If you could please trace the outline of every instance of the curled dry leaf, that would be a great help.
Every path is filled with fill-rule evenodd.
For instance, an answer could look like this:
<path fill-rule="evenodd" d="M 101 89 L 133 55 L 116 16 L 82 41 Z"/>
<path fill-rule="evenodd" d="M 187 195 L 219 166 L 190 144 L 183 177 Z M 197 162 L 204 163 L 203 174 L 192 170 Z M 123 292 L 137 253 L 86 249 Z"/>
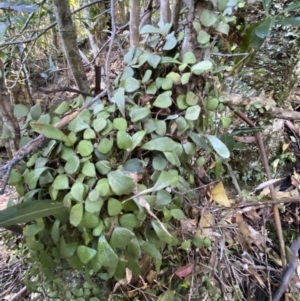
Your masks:
<path fill-rule="evenodd" d="M 132 271 L 128 268 L 126 267 L 125 271 L 126 273 L 126 279 L 127 283 L 130 283 L 132 279 Z"/>
<path fill-rule="evenodd" d="M 194 263 L 190 263 L 186 265 L 177 269 L 175 272 L 175 276 L 176 275 L 181 278 L 185 278 L 186 277 L 192 273 L 195 265 Z"/>

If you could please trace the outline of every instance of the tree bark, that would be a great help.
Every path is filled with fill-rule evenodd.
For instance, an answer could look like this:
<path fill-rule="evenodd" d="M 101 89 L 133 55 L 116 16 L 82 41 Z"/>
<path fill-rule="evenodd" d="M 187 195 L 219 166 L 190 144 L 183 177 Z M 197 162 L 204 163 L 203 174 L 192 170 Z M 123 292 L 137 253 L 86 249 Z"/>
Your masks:
<path fill-rule="evenodd" d="M 169 0 L 161 0 L 160 3 L 160 18 L 159 23 L 158 23 L 160 27 L 164 26 L 166 24 L 171 23 L 171 12 Z"/>
<path fill-rule="evenodd" d="M 70 8 L 69 1 L 65 0 L 53 0 L 54 10 L 56 17 L 57 22 L 60 36 L 66 57 L 72 74 L 78 89 L 84 92 L 89 92 L 89 86 L 88 82 L 81 59 L 78 48 L 77 41 L 76 29 L 73 22 Z"/>
<path fill-rule="evenodd" d="M 180 13 L 182 2 L 182 0 L 173 0 L 172 14 L 171 21 L 173 26 L 173 30 L 176 31 L 177 31 L 179 24 Z"/>
<path fill-rule="evenodd" d="M 20 130 L 18 122 L 16 118 L 13 113 L 13 108 L 12 104 L 10 100 L 10 96 L 6 87 L 4 79 L 4 75 L 3 64 L 2 60 L 0 60 L 0 116 L 3 122 L 2 127 L 2 138 L 10 160 L 12 158 L 14 153 L 19 149 L 20 137 Z"/>
<path fill-rule="evenodd" d="M 130 45 L 138 47 L 139 46 L 140 36 L 139 29 L 140 9 L 140 0 L 132 0 L 131 4 L 130 15 Z"/>

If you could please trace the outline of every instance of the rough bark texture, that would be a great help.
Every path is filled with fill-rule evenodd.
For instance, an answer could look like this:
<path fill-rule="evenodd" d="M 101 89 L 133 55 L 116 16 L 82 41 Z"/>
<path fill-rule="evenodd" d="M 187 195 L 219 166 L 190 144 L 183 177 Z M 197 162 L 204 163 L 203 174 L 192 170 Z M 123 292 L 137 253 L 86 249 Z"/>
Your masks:
<path fill-rule="evenodd" d="M 62 43 L 67 60 L 74 79 L 78 89 L 85 92 L 89 92 L 89 86 L 87 78 L 84 70 L 79 51 L 77 44 L 77 40 L 76 29 L 73 23 L 69 2 L 70 1 L 64 0 L 53 0 L 54 10 Z"/>
<path fill-rule="evenodd" d="M 173 3 L 172 9 L 172 13 L 171 22 L 172 22 L 174 31 L 176 31 L 178 28 L 179 23 L 180 13 L 182 2 L 182 0 L 174 0 Z"/>
<path fill-rule="evenodd" d="M 1 124 L 2 130 L 2 138 L 9 157 L 11 159 L 14 153 L 18 150 L 20 141 L 20 131 L 18 122 L 16 118 L 13 113 L 13 108 L 8 91 L 5 84 L 4 77 L 3 64 L 0 59 L 0 117 L 2 120 Z"/>
<path fill-rule="evenodd" d="M 140 0 L 132 0 L 131 4 L 130 15 L 130 45 L 138 47 L 139 45 L 140 36 L 139 31 L 139 22 L 140 16 L 139 18 L 140 12 Z"/>

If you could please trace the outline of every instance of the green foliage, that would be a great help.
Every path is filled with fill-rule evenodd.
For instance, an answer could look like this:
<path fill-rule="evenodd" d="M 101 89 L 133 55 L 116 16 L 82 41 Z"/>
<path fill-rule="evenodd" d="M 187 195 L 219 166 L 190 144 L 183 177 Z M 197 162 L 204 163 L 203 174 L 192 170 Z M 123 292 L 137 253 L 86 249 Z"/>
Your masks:
<path fill-rule="evenodd" d="M 139 260 L 143 252 L 157 260 L 161 260 L 161 242 L 168 244 L 170 248 L 180 245 L 175 233 L 169 231 L 169 222 L 186 218 L 181 206 L 184 192 L 193 190 L 194 181 L 187 181 L 194 177 L 194 168 L 198 167 L 194 159 L 201 153 L 206 156 L 212 153 L 223 158 L 228 158 L 230 154 L 226 146 L 218 137 L 206 134 L 211 125 L 203 120 L 211 118 L 205 106 L 214 111 L 219 103 L 219 98 L 204 98 L 196 91 L 189 91 L 186 77 L 188 73 L 188 82 L 199 81 L 204 73 L 213 72 L 214 66 L 210 61 L 197 62 L 193 53 L 186 53 L 181 62 L 176 54 L 174 59 L 164 55 L 164 50 L 158 55 L 146 50 L 130 49 L 126 56 L 128 64 L 123 73 L 115 83 L 115 90 L 113 94 L 114 103 L 104 103 L 100 101 L 88 109 L 84 110 L 63 130 L 56 129 L 50 119 L 48 123 L 37 121 L 42 115 L 39 105 L 31 108 L 26 127 L 27 133 L 36 132 L 52 139 L 43 151 L 31 156 L 22 172 L 14 170 L 9 182 L 18 188 L 21 203 L 31 207 L 44 204 L 41 199 L 50 199 L 49 204 L 54 201 L 62 208 L 69 208 L 69 218 L 62 219 L 58 216 L 53 222 L 37 222 L 26 227 L 24 232 L 29 250 L 36 252 L 37 258 L 41 259 L 42 254 L 46 254 L 52 260 L 68 260 L 72 267 L 79 269 L 85 267 L 90 270 L 97 264 L 106 278 L 115 276 L 119 278 L 123 277 L 126 266 L 132 269 L 135 274 L 139 273 Z M 56 120 L 69 109 L 69 105 L 63 103 L 55 110 Z M 171 49 L 175 36 L 164 33 L 166 40 L 163 48 Z M 31 213 L 30 218 L 25 220 L 20 217 L 15 222 L 39 220 L 45 215 Z M 143 91 L 152 89 L 152 97 L 143 99 Z M 146 224 L 153 230 L 150 235 L 145 230 Z M 58 249 L 58 255 L 54 258 L 53 249 Z M 212 104 L 210 99 L 217 99 L 218 104 Z M 25 184 L 30 190 L 21 189 Z M 23 203 L 27 199 L 37 200 Z M 77 106 L 79 102 L 75 100 L 73 105 Z M 189 197 L 195 197 L 191 191 Z M 154 211 L 158 219 L 153 218 Z"/>

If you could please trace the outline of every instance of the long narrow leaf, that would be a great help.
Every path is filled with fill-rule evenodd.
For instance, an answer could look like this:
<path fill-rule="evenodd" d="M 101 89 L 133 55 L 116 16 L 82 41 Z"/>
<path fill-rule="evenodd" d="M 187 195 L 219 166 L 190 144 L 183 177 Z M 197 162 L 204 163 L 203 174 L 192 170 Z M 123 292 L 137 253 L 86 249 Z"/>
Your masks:
<path fill-rule="evenodd" d="M 54 202 L 50 200 L 44 200 L 40 201 L 31 201 L 15 205 L 0 211 L 0 227 L 5 227 L 21 223 L 25 223 L 44 217 L 57 214 L 62 212 L 63 209 L 67 210 L 63 204 Z"/>

